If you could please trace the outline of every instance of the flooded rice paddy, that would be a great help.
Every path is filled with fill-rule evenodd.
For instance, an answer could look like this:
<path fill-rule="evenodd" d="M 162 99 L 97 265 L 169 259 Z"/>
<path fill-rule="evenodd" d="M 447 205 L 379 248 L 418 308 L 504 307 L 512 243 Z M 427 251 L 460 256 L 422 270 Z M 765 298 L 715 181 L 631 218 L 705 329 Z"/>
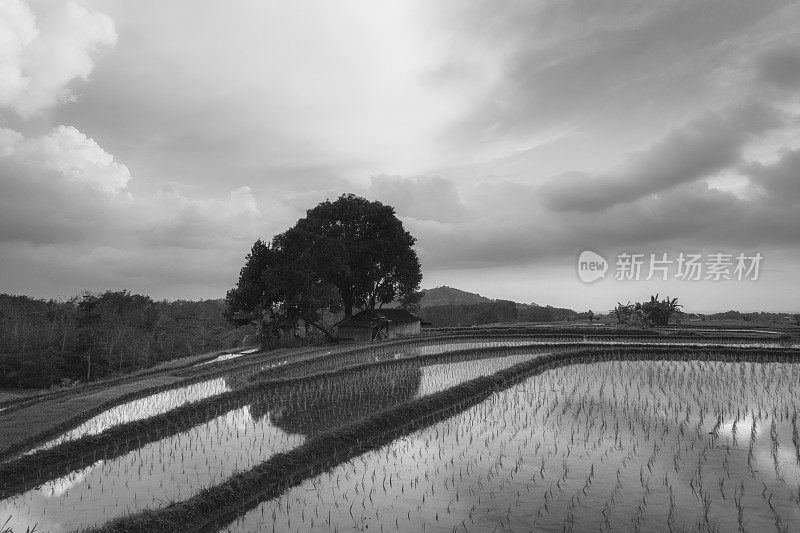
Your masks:
<path fill-rule="evenodd" d="M 443 531 L 616 529 L 621 530 L 800 530 L 800 365 L 787 363 L 655 362 L 614 362 L 570 365 L 547 370 L 452 417 L 337 466 L 260 505 L 226 527 L 230 530 L 320 531 L 383 530 Z M 316 436 L 404 402 L 426 396 L 548 353 L 549 348 L 532 348 L 521 354 L 504 355 L 502 348 L 532 343 L 528 340 L 440 341 L 425 345 L 356 350 L 347 363 L 390 361 L 266 388 L 232 404 L 213 403 L 217 409 L 191 427 L 168 429 L 137 444 L 135 434 L 122 450 L 73 459 L 68 475 L 42 473 L 19 494 L 0 496 L 0 523 L 21 531 L 36 525 L 38 531 L 67 531 L 100 524 L 112 518 L 182 500 Z M 144 419 L 240 387 L 253 372 L 288 362 L 274 361 L 124 403 L 95 417 L 46 444 L 44 448 L 131 421 Z M 482 347 L 498 348 L 471 360 L 415 360 L 406 358 Z M 681 342 L 681 347 L 712 344 Z M 728 342 L 727 346 L 759 344 Z M 625 346 L 650 344 L 636 341 Z"/>
<path fill-rule="evenodd" d="M 93 435 L 101 432 L 116 425 L 143 419 L 167 412 L 180 406 L 231 390 L 225 379 L 220 377 L 155 393 L 144 397 L 128 401 L 112 407 L 94 416 L 70 430 L 38 447 L 32 449 L 25 453 L 32 453 L 41 449 L 51 448 L 63 442 L 76 439 L 86 435 Z"/>
<path fill-rule="evenodd" d="M 798 423 L 800 369 L 797 365 L 777 363 L 653 362 L 609 362 L 560 367 L 537 375 L 453 417 L 348 461 L 262 504 L 228 527 L 232 531 L 337 531 L 370 530 L 378 531 L 627 530 L 796 531 L 800 526 L 800 441 Z"/>
<path fill-rule="evenodd" d="M 159 415 L 181 406 L 232 390 L 246 382 L 248 377 L 258 372 L 282 366 L 288 363 L 289 359 L 279 358 L 270 362 L 248 368 L 225 372 L 222 377 L 214 377 L 187 385 L 179 386 L 121 403 L 101 412 L 50 440 L 25 452 L 30 453 L 43 449 L 51 448 L 61 443 L 88 435 L 97 434 L 114 426 Z M 317 352 L 299 357 L 324 358 L 333 354 L 353 352 L 351 364 L 365 362 L 439 354 L 461 349 L 515 346 L 538 343 L 548 344 L 559 340 L 558 336 L 546 340 L 536 341 L 530 339 L 516 340 L 477 341 L 473 339 L 444 342 L 433 340 L 428 344 L 405 346 L 386 346 L 369 349 L 347 348 Z M 239 352 L 219 355 L 216 359 L 197 365 L 228 360 L 257 352 L 255 348 Z M 614 340 L 602 340 L 603 344 L 615 344 Z M 584 343 L 583 340 L 564 344 Z"/>
<path fill-rule="evenodd" d="M 167 412 L 183 405 L 201 400 L 230 390 L 246 381 L 247 377 L 258 372 L 284 365 L 289 360 L 279 360 L 250 368 L 227 373 L 228 378 L 217 377 L 159 392 L 119 404 L 104 411 L 79 424 L 55 438 L 26 452 L 31 453 L 38 450 L 50 448 L 68 440 L 73 440 L 85 435 L 96 434 L 116 425 L 143 419 Z M 551 344 L 555 339 L 536 341 L 528 339 L 518 340 L 476 341 L 472 340 L 456 341 L 398 348 L 386 348 L 376 351 L 381 354 L 374 356 L 363 350 L 356 350 L 360 359 L 377 361 L 392 358 L 404 358 L 445 353 L 454 350 L 475 348 L 508 347 L 540 343 Z M 726 342 L 705 340 L 697 342 L 668 342 L 676 346 L 692 346 L 723 345 L 733 347 L 776 347 L 782 344 L 776 341 L 760 342 Z M 608 339 L 593 339 L 589 341 L 585 340 L 570 342 L 560 341 L 564 344 L 577 344 L 586 343 L 615 345 L 620 344 L 618 340 Z M 254 353 L 258 349 L 251 349 L 241 352 L 220 355 L 215 360 L 200 364 L 229 360 L 244 355 Z M 658 339 L 624 343 L 631 346 L 640 346 L 656 343 L 661 344 L 667 341 Z"/>
<path fill-rule="evenodd" d="M 238 358 L 246 355 L 255 353 L 259 351 L 259 348 L 252 348 L 245 350 L 236 352 L 228 353 L 223 354 L 218 356 L 213 359 L 199 363 L 194 366 L 202 366 L 219 362 L 226 361 Z"/>
<path fill-rule="evenodd" d="M 482 375 L 488 375 L 541 354 L 530 353 L 505 356 L 487 354 L 485 359 L 428 365 L 412 362 L 395 364 L 390 368 L 367 369 L 266 391 L 245 405 L 228 411 L 188 430 L 170 435 L 118 456 L 98 457 L 76 462 L 74 471 L 53 480 L 44 475 L 37 487 L 0 502 L 0 523 L 11 515 L 18 528 L 24 529 L 38 523 L 41 531 L 63 531 L 95 525 L 115 517 L 147 508 L 159 508 L 171 501 L 185 499 L 239 471 L 249 469 L 272 456 L 300 445 L 309 437 L 334 429 L 387 407 L 437 392 Z"/>

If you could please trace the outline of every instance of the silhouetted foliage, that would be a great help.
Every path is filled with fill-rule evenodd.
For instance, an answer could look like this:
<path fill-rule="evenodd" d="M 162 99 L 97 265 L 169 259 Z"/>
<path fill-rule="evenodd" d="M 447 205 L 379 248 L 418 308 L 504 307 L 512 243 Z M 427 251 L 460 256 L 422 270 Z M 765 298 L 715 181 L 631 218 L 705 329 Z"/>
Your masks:
<path fill-rule="evenodd" d="M 122 291 L 109 291 L 98 295 L 88 294 L 65 301 L 35 299 L 24 296 L 0 295 L 0 387 L 47 387 L 65 380 L 91 380 L 148 367 L 163 361 L 229 346 L 234 343 L 233 330 L 223 317 L 224 303 L 218 300 L 197 301 L 154 302 L 150 297 Z"/>
<path fill-rule="evenodd" d="M 301 322 L 320 331 L 331 340 L 332 335 L 322 322 L 324 311 L 334 313 L 344 308 L 346 316 L 350 316 L 354 308 L 370 309 L 398 300 L 403 306 L 412 307 L 418 304 L 422 295 L 419 291 L 421 271 L 416 252 L 412 249 L 415 239 L 406 231 L 391 207 L 350 194 L 343 195 L 334 202 L 326 201 L 313 208 L 292 228 L 274 237 L 269 243 L 259 240 L 253 246 L 240 273 L 238 284 L 228 292 L 225 316 L 235 325 L 254 324 L 258 328 L 264 348 L 274 347 L 283 335 L 292 334 Z"/>
<path fill-rule="evenodd" d="M 731 310 L 724 312 L 711 314 L 706 317 L 709 320 L 728 320 L 752 322 L 763 322 L 784 323 L 788 321 L 800 325 L 800 314 L 788 315 L 784 313 L 756 312 L 744 313 L 737 311 Z"/>
<path fill-rule="evenodd" d="M 671 299 L 668 297 L 664 300 L 658 301 L 658 294 L 651 296 L 650 301 L 641 304 L 641 309 L 645 317 L 646 325 L 659 326 L 664 326 L 668 325 L 671 318 L 675 315 L 681 315 L 680 309 L 682 306 L 677 303 L 677 298 Z"/>
<path fill-rule="evenodd" d="M 558 308 L 550 306 L 541 306 L 520 304 L 518 319 L 522 322 L 550 322 L 568 320 L 574 320 L 580 317 L 576 311 L 566 308 Z"/>
<path fill-rule="evenodd" d="M 485 303 L 422 307 L 421 312 L 421 317 L 436 326 L 467 326 L 503 322 L 515 322 L 518 318 L 517 303 L 505 300 L 499 300 Z"/>
<path fill-rule="evenodd" d="M 307 232 L 312 244 L 316 249 L 325 250 L 325 266 L 322 277 L 337 287 L 340 293 L 346 316 L 351 316 L 354 308 L 373 309 L 378 305 L 388 304 L 396 300 L 412 302 L 422 278 L 420 264 L 416 253 L 412 247 L 417 240 L 404 229 L 402 222 L 396 217 L 394 208 L 375 201 L 370 201 L 352 194 L 340 196 L 334 203 L 326 200 L 307 212 L 307 216 L 299 220 L 294 228 Z"/>
<path fill-rule="evenodd" d="M 237 286 L 227 293 L 225 317 L 235 325 L 253 324 L 257 327 L 263 348 L 275 347 L 282 334 L 292 333 L 301 321 L 321 331 L 330 338 L 331 334 L 321 323 L 323 309 L 334 313 L 341 308 L 341 301 L 335 287 L 322 278 L 326 265 L 326 250 L 323 246 L 315 247 L 309 233 L 293 228 L 277 236 L 268 244 L 260 240 L 254 244 L 241 271 Z"/>
<path fill-rule="evenodd" d="M 620 301 L 617 305 L 612 311 L 617 321 L 617 324 L 627 324 L 630 318 L 634 314 L 635 306 L 629 302 L 623 305 Z"/>
<path fill-rule="evenodd" d="M 629 302 L 623 305 L 619 302 L 612 312 L 616 318 L 618 324 L 625 324 L 636 325 L 641 327 L 666 326 L 674 316 L 683 314 L 680 308 L 683 306 L 677 303 L 677 298 L 672 299 L 668 298 L 658 301 L 658 294 L 650 297 L 650 301 L 633 304 Z"/>

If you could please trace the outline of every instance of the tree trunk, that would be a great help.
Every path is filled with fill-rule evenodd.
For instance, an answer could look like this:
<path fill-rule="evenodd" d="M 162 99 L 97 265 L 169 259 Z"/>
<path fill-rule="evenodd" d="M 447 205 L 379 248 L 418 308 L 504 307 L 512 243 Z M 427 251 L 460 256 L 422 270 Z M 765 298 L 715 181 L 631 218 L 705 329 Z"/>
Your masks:
<path fill-rule="evenodd" d="M 259 337 L 260 338 L 261 350 L 264 351 L 268 350 L 267 331 L 265 321 L 263 317 L 259 317 L 257 324 Z"/>
<path fill-rule="evenodd" d="M 312 326 L 322 332 L 325 336 L 329 342 L 335 342 L 336 340 L 332 333 L 323 326 L 315 322 L 307 322 L 308 325 Z"/>
<path fill-rule="evenodd" d="M 258 331 L 261 342 L 261 351 L 267 351 L 276 348 L 278 344 L 279 336 L 275 330 L 274 323 L 269 323 L 262 315 L 258 320 Z"/>

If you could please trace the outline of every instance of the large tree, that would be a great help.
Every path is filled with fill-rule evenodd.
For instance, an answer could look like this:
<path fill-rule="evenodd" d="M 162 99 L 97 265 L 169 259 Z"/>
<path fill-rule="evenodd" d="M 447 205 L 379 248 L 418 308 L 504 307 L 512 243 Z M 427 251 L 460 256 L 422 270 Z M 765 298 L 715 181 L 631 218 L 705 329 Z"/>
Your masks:
<path fill-rule="evenodd" d="M 226 299 L 227 304 L 226 317 L 232 322 L 239 325 L 251 323 L 256 325 L 264 348 L 272 347 L 277 342 L 281 333 L 294 331 L 300 321 L 323 332 L 328 338 L 332 338 L 331 333 L 321 324 L 322 310 L 337 311 L 341 308 L 341 301 L 335 287 L 323 278 L 325 255 L 325 248 L 312 246 L 312 236 L 301 230 L 293 228 L 273 238 L 269 244 L 259 240 L 253 246 L 240 273 L 240 277 L 236 287 L 228 292 Z"/>
<path fill-rule="evenodd" d="M 346 194 L 333 201 L 325 201 L 308 211 L 306 216 L 298 221 L 295 229 L 305 232 L 314 247 L 326 251 L 323 277 L 337 287 L 342 300 L 346 316 L 350 316 L 356 307 L 371 309 L 397 300 L 406 305 L 412 305 L 419 297 L 419 286 L 422 277 L 419 259 L 412 247 L 417 240 L 403 226 L 392 207 L 376 201 L 370 201 L 352 194 Z"/>
<path fill-rule="evenodd" d="M 302 319 L 306 325 L 318 329 L 331 339 L 331 333 L 322 325 L 322 311 L 327 310 L 334 312 L 344 307 L 346 316 L 350 316 L 355 308 L 373 308 L 396 300 L 405 306 L 411 306 L 419 300 L 421 275 L 419 259 L 412 247 L 416 240 L 407 232 L 391 207 L 350 194 L 342 196 L 333 202 L 327 200 L 310 210 L 294 227 L 275 237 L 268 243 L 260 240 L 255 243 L 247 257 L 236 287 L 228 292 L 226 317 L 235 324 L 253 323 L 258 327 L 264 347 L 274 345 L 282 331 L 292 331 Z"/>

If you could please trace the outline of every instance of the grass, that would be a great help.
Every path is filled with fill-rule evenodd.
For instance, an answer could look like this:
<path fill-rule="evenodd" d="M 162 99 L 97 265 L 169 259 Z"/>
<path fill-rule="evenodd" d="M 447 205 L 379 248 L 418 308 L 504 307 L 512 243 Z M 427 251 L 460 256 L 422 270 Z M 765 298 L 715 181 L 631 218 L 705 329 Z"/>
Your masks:
<path fill-rule="evenodd" d="M 14 533 L 13 529 L 7 524 L 11 521 L 11 517 L 9 517 L 4 524 L 0 525 L 0 533 Z M 26 528 L 26 533 L 35 533 L 37 528 L 37 524 L 35 524 L 32 529 L 31 527 Z"/>

